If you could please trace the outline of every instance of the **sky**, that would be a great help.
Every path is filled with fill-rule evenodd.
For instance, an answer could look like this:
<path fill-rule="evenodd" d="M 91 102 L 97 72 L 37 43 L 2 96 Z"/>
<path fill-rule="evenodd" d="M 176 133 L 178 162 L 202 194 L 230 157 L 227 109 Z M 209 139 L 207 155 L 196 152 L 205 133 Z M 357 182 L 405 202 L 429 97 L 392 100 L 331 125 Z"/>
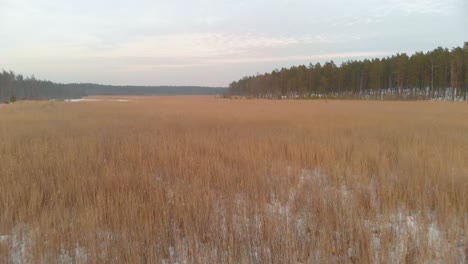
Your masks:
<path fill-rule="evenodd" d="M 417 51 L 427 51 L 440 46 L 450 48 L 463 45 L 468 39 L 468 0 L 325 0 L 200 0 L 196 1 L 122 0 L 0 0 L 0 69 L 11 70 L 22 74 L 63 83 L 75 83 L 80 82 L 119 85 L 181 85 L 224 86 L 244 76 L 267 72 L 280 68 L 332 60 L 338 64 L 345 60 L 381 57 L 403 52 L 411 54 Z"/>

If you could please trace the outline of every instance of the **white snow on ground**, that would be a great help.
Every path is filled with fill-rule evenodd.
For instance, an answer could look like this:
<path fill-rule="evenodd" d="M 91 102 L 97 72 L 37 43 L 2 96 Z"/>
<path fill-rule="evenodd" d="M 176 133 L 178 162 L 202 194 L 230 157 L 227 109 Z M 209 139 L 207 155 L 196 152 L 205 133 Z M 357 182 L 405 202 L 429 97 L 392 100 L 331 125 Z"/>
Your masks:
<path fill-rule="evenodd" d="M 0 245 L 8 245 L 10 249 L 10 254 L 7 259 L 0 259 L 0 262 L 5 263 L 21 264 L 26 263 L 33 263 L 31 257 L 31 251 L 32 239 L 31 235 L 30 230 L 27 226 L 21 225 L 16 226 L 18 227 L 13 228 L 12 233 L 7 235 L 0 235 Z"/>
<path fill-rule="evenodd" d="M 71 252 L 62 248 L 58 259 L 58 263 L 68 264 L 69 263 L 88 263 L 88 256 L 86 252 L 86 249 L 77 245 L 75 249 Z"/>
<path fill-rule="evenodd" d="M 65 99 L 65 102 L 75 103 L 76 102 L 94 102 L 101 101 L 103 100 L 95 99 Z"/>
<path fill-rule="evenodd" d="M 432 261 L 429 263 L 443 263 L 445 258 L 453 252 L 457 252 L 457 263 L 466 263 L 465 240 L 462 238 L 455 241 L 450 241 L 447 236 L 447 233 L 442 231 L 435 222 L 426 223 L 425 219 L 421 216 L 417 215 L 410 215 L 403 213 L 390 216 L 380 216 L 378 220 L 373 222 L 368 221 L 367 226 L 373 231 L 373 248 L 376 258 L 379 262 L 404 263 L 408 250 L 415 250 L 424 247 L 430 252 L 432 252 Z M 384 232 L 392 233 L 395 237 L 396 244 L 387 245 L 387 250 L 389 253 L 387 260 L 381 254 L 381 238 Z M 455 231 L 461 237 L 464 231 L 459 227 L 454 227 Z"/>
<path fill-rule="evenodd" d="M 244 245 L 245 255 L 241 258 L 247 262 L 259 263 L 264 262 L 272 262 L 273 258 L 272 249 L 260 243 L 264 227 L 263 225 L 265 218 L 276 223 L 279 229 L 285 228 L 289 232 L 293 232 L 298 237 L 308 237 L 310 232 L 309 228 L 314 215 L 306 210 L 301 212 L 294 212 L 294 207 L 300 197 L 301 193 L 310 192 L 310 186 L 317 186 L 323 196 L 320 200 L 327 206 L 338 202 L 343 208 L 350 207 L 357 197 L 353 189 L 343 184 L 338 187 L 333 186 L 329 178 L 318 170 L 302 170 L 296 185 L 288 191 L 289 195 L 285 201 L 281 201 L 272 194 L 271 202 L 265 203 L 253 216 L 247 211 L 249 203 L 247 195 L 240 193 L 236 195 L 233 201 L 219 199 L 213 210 L 213 225 L 219 227 L 220 232 L 219 236 L 225 239 L 229 236 L 227 224 L 229 221 L 233 225 L 231 230 L 235 236 L 253 239 L 252 244 Z M 379 214 L 371 219 L 356 219 L 368 230 L 369 246 L 374 263 L 406 263 L 407 257 L 413 251 L 423 250 L 428 258 L 425 263 L 442 263 L 447 261 L 447 257 L 451 256 L 455 263 L 467 263 L 466 240 L 463 236 L 464 232 L 463 227 L 453 226 L 446 230 L 442 230 L 435 220 L 435 215 L 425 216 L 416 212 L 402 211 L 389 215 Z M 195 249 L 197 255 L 197 261 L 212 263 L 224 259 L 228 260 L 229 252 L 221 251 L 205 242 L 189 239 L 179 234 L 172 245 L 167 248 L 168 255 L 166 259 L 162 259 L 160 263 L 190 263 L 195 261 L 193 254 Z M 8 234 L 0 234 L 0 245 L 7 245 L 10 250 L 6 259 L 0 259 L 0 262 L 19 264 L 26 263 L 31 263 L 32 245 L 33 241 L 31 229 L 27 226 L 19 225 Z M 90 250 L 77 244 L 70 249 L 62 248 L 58 255 L 56 263 L 88 263 Z M 123 239 L 121 235 L 108 231 L 102 230 L 97 233 L 99 248 L 99 261 L 106 262 L 118 261 L 109 253 L 109 245 L 113 242 Z M 310 258 L 305 262 L 343 262 L 358 254 L 359 250 L 351 244 L 347 252 L 347 256 L 339 256 L 335 258 L 327 258 L 329 252 L 322 252 L 318 249 L 312 250 Z M 375 184 L 375 180 L 371 180 L 370 185 L 362 187 L 369 193 L 371 207 L 378 206 L 378 195 Z M 229 217 L 223 202 L 233 203 L 237 213 Z M 166 190 L 170 202 L 174 202 L 173 198 L 174 194 L 172 190 Z M 154 245 L 150 245 L 148 251 L 159 247 L 156 241 Z M 178 234 L 178 228 L 175 224 L 171 228 Z M 288 168 L 287 172 L 291 177 L 292 170 Z M 327 232 L 332 230 L 318 230 L 318 232 Z M 136 241 L 136 247 L 142 247 Z M 338 230 L 335 235 L 340 235 Z"/>
<path fill-rule="evenodd" d="M 87 99 L 81 98 L 83 99 L 66 99 L 65 102 L 75 103 L 78 102 L 97 102 L 102 101 L 119 102 L 129 102 L 129 100 L 127 99 Z"/>

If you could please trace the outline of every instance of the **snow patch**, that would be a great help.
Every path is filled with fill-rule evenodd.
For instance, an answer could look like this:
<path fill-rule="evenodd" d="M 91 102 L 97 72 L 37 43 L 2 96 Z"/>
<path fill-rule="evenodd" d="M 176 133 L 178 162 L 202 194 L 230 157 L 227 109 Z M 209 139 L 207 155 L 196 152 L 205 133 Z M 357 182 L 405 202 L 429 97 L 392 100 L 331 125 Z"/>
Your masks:
<path fill-rule="evenodd" d="M 14 228 L 13 232 L 11 236 L 11 262 L 15 264 L 30 263 L 32 262 L 31 255 L 32 240 L 31 238 L 32 234 L 28 226 L 19 226 Z"/>
<path fill-rule="evenodd" d="M 311 190 L 319 192 L 320 198 L 326 203 L 325 207 L 338 205 L 342 208 L 352 210 L 354 201 L 359 197 L 357 191 L 365 191 L 370 197 L 371 206 L 376 209 L 376 215 L 369 218 L 357 218 L 369 243 L 370 256 L 374 263 L 405 263 L 408 255 L 419 250 L 432 252 L 428 259 L 429 263 L 442 263 L 447 260 L 447 256 L 455 254 L 457 263 L 466 263 L 466 240 L 462 237 L 464 230 L 456 226 L 447 230 L 438 225 L 433 215 L 425 215 L 415 212 L 399 211 L 392 214 L 381 214 L 378 208 L 380 204 L 376 180 L 372 178 L 369 185 L 363 186 L 336 184 L 331 178 L 317 170 L 302 170 L 300 175 L 293 175 L 292 168 L 287 168 L 286 173 L 292 177 L 296 176 L 297 183 L 287 190 L 287 197 L 276 197 L 273 192 L 269 201 L 258 205 L 255 209 L 250 207 L 249 197 L 243 193 L 236 194 L 233 198 L 220 195 L 212 211 L 212 224 L 220 231 L 219 236 L 226 240 L 232 234 L 242 241 L 249 241 L 253 244 L 241 245 L 241 262 L 265 263 L 272 262 L 275 252 L 268 245 L 262 243 L 262 236 L 267 222 L 275 227 L 273 237 L 287 234 L 301 242 L 311 238 L 319 240 L 324 232 L 332 232 L 340 240 L 347 231 L 325 229 L 314 221 L 315 214 L 307 209 L 309 201 L 307 197 Z M 183 263 L 200 262 L 205 263 L 228 262 L 230 253 L 227 249 L 221 249 L 208 243 L 201 238 L 185 236 L 174 222 L 170 227 L 175 235 L 171 245 L 143 244 L 138 241 L 132 241 L 132 247 L 148 250 L 164 247 L 167 253 L 161 263 Z M 9 234 L 0 235 L 0 243 L 9 244 L 10 252 L 6 260 L 10 263 L 30 263 L 32 254 L 32 234 L 29 228 L 20 225 Z M 351 236 L 350 243 L 342 254 L 330 256 L 330 252 L 316 248 L 311 249 L 309 256 L 297 261 L 318 263 L 335 262 L 344 262 L 360 255 L 359 242 L 355 242 Z M 111 242 L 126 239 L 125 235 L 105 230 L 101 230 L 89 235 L 98 237 L 99 262 L 117 262 L 109 250 Z M 92 261 L 91 249 L 72 244 L 71 248 L 60 250 L 57 263 L 84 263 Z M 166 194 L 167 200 L 171 203 L 175 202 L 173 190 L 167 189 Z M 197 256 L 196 262 L 193 257 L 195 251 Z"/>
<path fill-rule="evenodd" d="M 127 99 L 98 99 L 86 98 L 82 98 L 78 99 L 66 99 L 63 101 L 71 103 L 84 102 L 98 102 L 102 101 L 115 102 L 129 102 L 129 100 Z"/>
<path fill-rule="evenodd" d="M 94 102 L 101 101 L 103 100 L 95 99 L 66 99 L 63 101 L 72 103 L 79 102 Z"/>

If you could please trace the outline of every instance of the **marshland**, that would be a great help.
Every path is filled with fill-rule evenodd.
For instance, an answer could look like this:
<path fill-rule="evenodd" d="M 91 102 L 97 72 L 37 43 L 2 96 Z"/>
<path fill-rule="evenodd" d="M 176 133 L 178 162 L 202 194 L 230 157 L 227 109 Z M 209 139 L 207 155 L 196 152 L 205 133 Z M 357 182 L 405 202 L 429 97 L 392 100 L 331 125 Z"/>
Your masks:
<path fill-rule="evenodd" d="M 55 101 L 23 101 L 0 107 L 0 261 L 9 263 L 303 263 L 467 263 L 468 155 L 468 108 L 464 102 L 429 102 L 326 100 L 234 100 L 202 96 L 127 97 L 125 102 L 97 97 L 74 103 Z"/>

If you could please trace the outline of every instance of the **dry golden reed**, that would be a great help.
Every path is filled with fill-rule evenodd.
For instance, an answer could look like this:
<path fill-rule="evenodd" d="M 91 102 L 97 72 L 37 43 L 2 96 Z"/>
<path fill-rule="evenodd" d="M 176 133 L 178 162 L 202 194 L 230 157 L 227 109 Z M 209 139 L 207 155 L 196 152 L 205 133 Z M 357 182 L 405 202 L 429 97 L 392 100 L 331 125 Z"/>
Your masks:
<path fill-rule="evenodd" d="M 207 97 L 130 97 L 128 102 L 101 101 L 72 103 L 62 102 L 22 102 L 0 107 L 0 261 L 7 263 L 430 263 L 466 263 L 468 256 L 468 105 L 464 103 L 431 102 L 317 101 L 230 100 Z"/>

